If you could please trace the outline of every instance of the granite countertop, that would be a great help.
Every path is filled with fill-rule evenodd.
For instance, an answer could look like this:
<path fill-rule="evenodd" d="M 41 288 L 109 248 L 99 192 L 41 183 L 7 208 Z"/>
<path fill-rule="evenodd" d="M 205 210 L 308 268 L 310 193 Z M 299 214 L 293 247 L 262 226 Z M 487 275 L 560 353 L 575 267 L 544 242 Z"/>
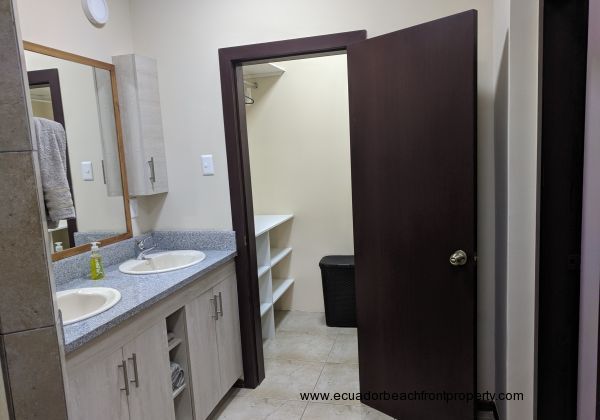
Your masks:
<path fill-rule="evenodd" d="M 65 353 L 72 352 L 91 340 L 108 331 L 128 319 L 185 286 L 196 280 L 203 275 L 231 260 L 235 257 L 236 252 L 231 250 L 202 250 L 207 255 L 203 261 L 187 268 L 157 274 L 137 275 L 122 274 L 118 269 L 118 264 L 105 267 L 105 279 L 94 281 L 84 278 L 75 279 L 62 284 L 57 285 L 57 291 L 86 287 L 111 287 L 121 292 L 121 299 L 115 306 L 100 314 L 76 323 L 64 326 Z"/>

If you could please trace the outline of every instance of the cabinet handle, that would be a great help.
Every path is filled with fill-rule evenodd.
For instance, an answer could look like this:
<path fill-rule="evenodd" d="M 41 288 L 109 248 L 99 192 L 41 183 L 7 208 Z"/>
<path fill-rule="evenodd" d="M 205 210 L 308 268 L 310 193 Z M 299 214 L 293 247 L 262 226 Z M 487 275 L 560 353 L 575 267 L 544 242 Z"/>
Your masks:
<path fill-rule="evenodd" d="M 122 359 L 122 364 L 118 365 L 118 367 L 122 368 L 123 372 L 124 382 L 124 388 L 120 388 L 120 390 L 125 391 L 127 396 L 130 394 L 129 381 L 127 370 L 127 366 L 126 362 Z"/>
<path fill-rule="evenodd" d="M 218 297 L 218 299 L 220 310 L 217 311 L 218 315 L 220 315 L 222 318 L 223 316 L 223 309 L 222 294 L 223 293 L 219 292 Z M 214 297 L 217 298 L 217 296 Z"/>
<path fill-rule="evenodd" d="M 217 305 L 216 296 L 213 298 L 209 300 L 212 302 L 214 310 L 214 314 L 212 316 L 213 319 L 218 320 L 219 314 L 217 307 Z"/>
<path fill-rule="evenodd" d="M 136 353 L 133 353 L 131 358 L 127 359 L 130 360 L 133 362 L 134 374 L 134 380 L 133 380 L 129 382 L 135 383 L 137 389 L 139 386 L 138 368 L 137 365 L 137 358 Z"/>
<path fill-rule="evenodd" d="M 103 178 L 103 182 L 105 185 L 107 184 L 106 175 L 105 165 L 104 160 L 101 160 L 101 166 Z"/>
<path fill-rule="evenodd" d="M 154 159 L 152 156 L 151 158 L 148 162 L 150 169 L 150 176 L 149 178 L 152 184 L 156 182 L 155 171 Z"/>

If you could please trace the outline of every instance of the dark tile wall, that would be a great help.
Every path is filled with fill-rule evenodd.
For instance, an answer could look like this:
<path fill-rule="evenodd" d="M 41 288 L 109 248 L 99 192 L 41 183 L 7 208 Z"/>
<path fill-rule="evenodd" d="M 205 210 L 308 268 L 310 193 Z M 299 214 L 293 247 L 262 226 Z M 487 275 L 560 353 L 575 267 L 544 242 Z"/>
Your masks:
<path fill-rule="evenodd" d="M 57 332 L 53 293 L 53 282 L 45 236 L 47 231 L 40 188 L 39 170 L 34 144 L 32 140 L 27 91 L 20 35 L 16 24 L 14 0 L 0 0 L 0 99 L 0 176 L 0 229 L 3 239 L 0 243 L 0 358 L 9 416 L 13 420 L 62 420 L 67 418 L 63 372 L 64 354 Z"/>

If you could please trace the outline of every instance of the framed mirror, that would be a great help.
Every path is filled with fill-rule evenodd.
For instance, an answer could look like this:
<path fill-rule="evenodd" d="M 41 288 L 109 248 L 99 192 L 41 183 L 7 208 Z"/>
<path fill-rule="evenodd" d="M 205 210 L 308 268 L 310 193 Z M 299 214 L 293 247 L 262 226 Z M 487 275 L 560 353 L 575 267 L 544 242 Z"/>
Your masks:
<path fill-rule="evenodd" d="M 24 42 L 26 68 L 29 81 L 31 106 L 34 123 L 33 135 L 37 140 L 38 156 L 50 243 L 53 261 L 90 250 L 91 242 L 97 241 L 104 245 L 131 238 L 132 232 L 122 134 L 121 129 L 114 65 L 28 42 Z"/>

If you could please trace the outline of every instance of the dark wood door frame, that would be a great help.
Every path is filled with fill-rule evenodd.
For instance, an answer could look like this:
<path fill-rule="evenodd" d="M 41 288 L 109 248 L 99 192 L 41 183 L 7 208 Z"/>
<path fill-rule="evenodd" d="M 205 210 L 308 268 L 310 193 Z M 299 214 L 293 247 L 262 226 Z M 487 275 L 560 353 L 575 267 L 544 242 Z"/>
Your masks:
<path fill-rule="evenodd" d="M 366 39 L 366 30 L 349 32 L 225 48 L 219 49 L 219 56 L 225 137 L 233 228 L 236 233 L 237 252 L 236 265 L 244 374 L 244 386 L 251 388 L 258 386 L 265 376 L 264 367 L 256 254 L 254 221 L 244 97 L 242 64 L 277 61 L 343 53 L 349 45 Z"/>
<path fill-rule="evenodd" d="M 30 88 L 43 87 L 49 87 L 51 95 L 51 101 L 54 121 L 59 123 L 66 129 L 60 84 L 58 69 L 45 69 L 43 70 L 28 71 L 28 80 Z M 74 233 L 78 231 L 76 218 L 67 219 L 68 235 L 71 247 L 75 247 Z M 67 144 L 66 156 L 67 166 L 67 179 L 74 202 L 74 192 Z"/>
<path fill-rule="evenodd" d="M 540 48 L 541 52 L 540 70 L 541 88 L 541 179 L 539 221 L 539 259 L 537 363 L 537 418 L 547 420 L 577 418 L 577 390 L 578 376 L 580 292 L 580 265 L 582 230 L 582 209 L 584 148 L 585 130 L 588 21 L 588 0 L 583 0 L 541 1 L 543 26 Z"/>

